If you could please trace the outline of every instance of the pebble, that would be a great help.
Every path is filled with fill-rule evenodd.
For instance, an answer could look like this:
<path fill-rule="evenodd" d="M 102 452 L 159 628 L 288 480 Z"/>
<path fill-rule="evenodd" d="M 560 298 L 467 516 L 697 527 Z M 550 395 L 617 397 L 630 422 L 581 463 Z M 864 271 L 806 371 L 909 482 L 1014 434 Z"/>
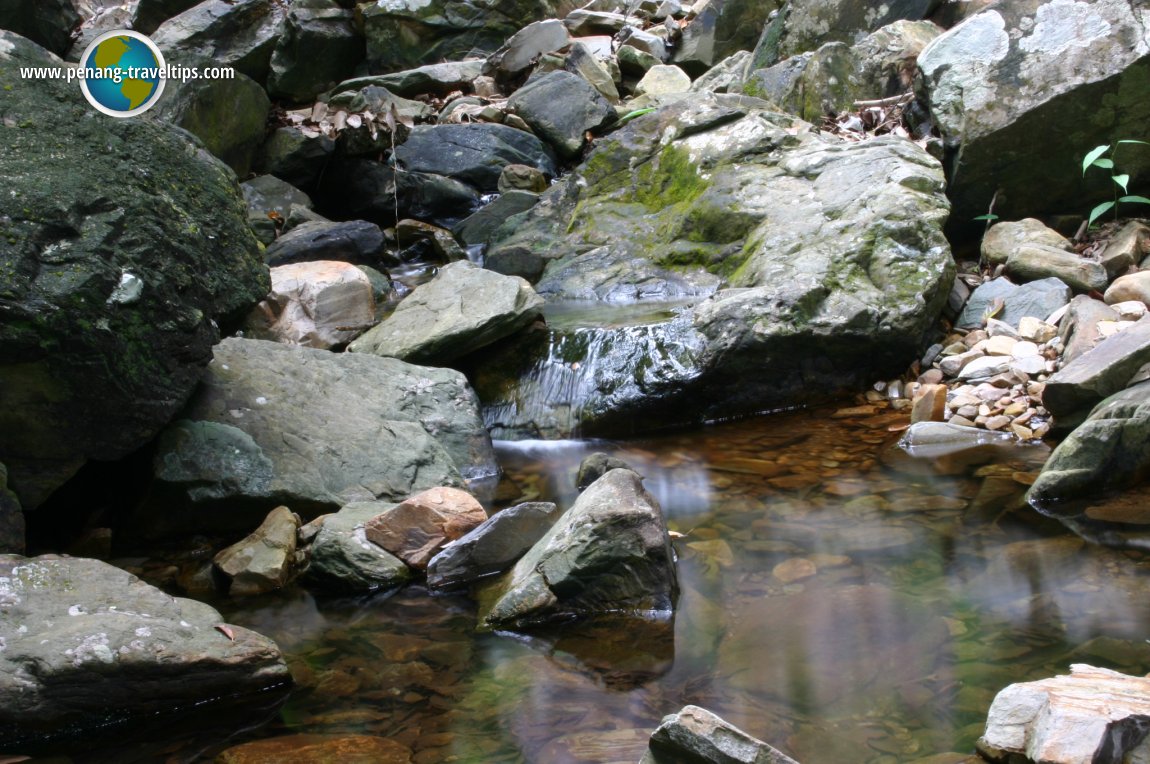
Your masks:
<path fill-rule="evenodd" d="M 817 567 L 810 559 L 798 557 L 789 559 L 775 566 L 772 570 L 772 574 L 778 579 L 785 584 L 793 583 L 816 575 Z"/>
<path fill-rule="evenodd" d="M 1058 332 L 1057 328 L 1051 324 L 1040 320 L 1034 317 L 1026 316 L 1019 320 L 1019 335 L 1022 339 L 1040 344 L 1045 343 L 1057 336 Z"/>

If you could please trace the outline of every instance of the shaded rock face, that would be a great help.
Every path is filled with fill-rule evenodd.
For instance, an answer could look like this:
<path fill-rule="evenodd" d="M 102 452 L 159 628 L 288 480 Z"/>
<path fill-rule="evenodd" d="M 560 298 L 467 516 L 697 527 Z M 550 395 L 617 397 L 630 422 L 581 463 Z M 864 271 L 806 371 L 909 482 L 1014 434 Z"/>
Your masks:
<path fill-rule="evenodd" d="M 165 21 L 185 11 L 198 4 L 200 0 L 139 0 L 133 12 L 132 28 L 144 34 L 149 35 L 154 31 Z"/>
<path fill-rule="evenodd" d="M 480 623 L 491 628 L 512 627 L 520 628 L 551 621 L 629 611 L 639 615 L 656 616 L 670 614 L 678 593 L 678 581 L 669 536 L 657 501 L 642 486 L 642 479 L 630 470 L 612 470 L 589 487 L 538 543 L 504 576 L 483 593 L 480 606 Z"/>
<path fill-rule="evenodd" d="M 355 28 L 354 11 L 332 0 L 307 0 L 293 3 L 288 12 L 283 32 L 277 43 L 271 59 L 268 89 L 272 95 L 300 102 L 310 99 L 347 78 L 365 56 L 364 39 Z"/>
<path fill-rule="evenodd" d="M 548 502 L 529 502 L 499 511 L 462 537 L 446 545 L 427 565 L 427 585 L 433 589 L 448 589 L 461 587 L 507 569 L 532 547 L 550 529 L 561 514 L 557 506 Z"/>
<path fill-rule="evenodd" d="M 751 736 L 703 708 L 689 705 L 677 713 L 666 716 L 657 730 L 652 734 L 649 750 L 640 764 L 671 764 L 685 760 L 722 764 L 798 764 L 794 760 L 778 751 L 766 743 Z"/>
<path fill-rule="evenodd" d="M 338 354 L 269 342 L 233 338 L 220 343 L 201 387 L 183 414 L 160 438 L 154 469 L 158 483 L 157 510 L 164 505 L 161 496 L 173 492 L 177 501 L 194 506 L 188 514 L 154 512 L 141 521 L 167 531 L 185 527 L 251 528 L 272 508 L 283 503 L 305 516 L 353 502 L 378 499 L 401 500 L 420 490 L 496 473 L 490 440 L 479 419 L 476 399 L 463 376 L 455 371 L 415 366 L 369 355 Z"/>
<path fill-rule="evenodd" d="M 82 21 L 71 0 L 39 0 L 34 3 L 29 3 L 24 0 L 0 0 L 0 29 L 8 30 L 29 39 L 58 55 L 64 56 L 71 44 L 71 33 Z"/>
<path fill-rule="evenodd" d="M 492 52 L 529 22 L 554 16 L 557 10 L 556 4 L 549 0 L 402 0 L 380 0 L 361 6 L 367 42 L 368 65 L 373 73 L 391 72 L 422 64 L 463 59 L 470 54 Z"/>
<path fill-rule="evenodd" d="M 366 538 L 365 524 L 396 505 L 383 502 L 356 502 L 343 507 L 340 511 L 317 520 L 323 524 L 310 547 L 308 567 L 303 577 L 303 583 L 311 587 L 344 592 L 368 592 L 398 587 L 411 578 L 411 569 L 401 560 Z"/>
<path fill-rule="evenodd" d="M 518 277 L 505 276 L 479 268 L 469 262 L 464 261 L 444 266 L 432 281 L 418 287 L 401 303 L 394 313 L 350 346 L 351 351 L 393 357 L 412 362 L 442 365 L 516 332 L 539 317 L 543 302 L 526 281 Z"/>
<path fill-rule="evenodd" d="M 764 102 L 741 96 L 691 94 L 690 99 L 636 119 L 604 139 L 569 179 L 549 190 L 532 210 L 510 219 L 491 240 L 491 259 L 523 251 L 545 253 L 549 260 L 537 290 L 545 296 L 619 300 L 710 294 L 720 282 L 736 288 L 718 292 L 654 333 L 674 332 L 678 349 L 656 342 L 682 360 L 660 402 L 689 399 L 701 418 L 787 405 L 812 394 L 852 386 L 904 366 L 942 310 L 953 276 L 953 265 L 941 228 L 948 212 L 939 163 L 908 141 L 886 138 L 851 145 L 811 134 L 797 119 L 771 111 Z M 638 401 L 628 395 L 602 405 L 624 408 Z M 634 362 L 635 374 L 648 366 Z"/>
<path fill-rule="evenodd" d="M 173 59 L 171 63 L 178 63 L 186 56 L 200 57 L 214 61 L 216 66 L 231 66 L 263 86 L 268 76 L 271 56 L 283 30 L 286 12 L 283 5 L 272 0 L 207 0 L 162 23 L 151 36 L 156 45 Z"/>
<path fill-rule="evenodd" d="M 411 172 L 441 175 L 469 184 L 485 194 L 497 191 L 498 181 L 504 167 L 510 164 L 521 164 L 535 167 L 551 178 L 558 174 L 552 152 L 534 135 L 505 125 L 489 123 L 447 124 L 414 127 L 407 141 L 395 150 L 396 161 L 405 169 Z"/>
<path fill-rule="evenodd" d="M 366 538 L 402 560 L 414 570 L 426 570 L 429 561 L 447 544 L 462 537 L 486 520 L 486 512 L 474 497 L 462 490 L 445 487 L 430 489 L 408 499 L 368 521 L 365 527 Z"/>
<path fill-rule="evenodd" d="M 169 596 L 129 574 L 104 563 L 89 559 L 0 555 L 0 679 L 0 746 L 16 749 L 49 732 L 84 740 L 94 725 L 129 722 L 217 698 L 247 695 L 290 684 L 291 678 L 279 649 L 269 639 L 237 626 L 230 627 L 234 640 L 215 627 L 223 623 L 219 613 L 204 603 Z"/>
<path fill-rule="evenodd" d="M 23 128 L 0 130 L 0 171 L 7 186 L 0 205 L 0 326 L 0 455 L 9 468 L 10 486 L 31 510 L 89 458 L 116 459 L 144 444 L 176 414 L 194 387 L 219 335 L 213 321 L 232 323 L 267 293 L 268 281 L 231 172 L 172 128 L 148 121 L 103 119 L 89 110 L 74 83 L 22 80 L 17 66 L 59 64 L 43 50 L 10 33 L 0 32 L 0 81 L 6 119 L 16 120 Z M 59 140 L 59 125 L 70 124 L 68 141 Z"/>
<path fill-rule="evenodd" d="M 594 131 L 615 120 L 616 115 L 608 100 L 580 76 L 564 71 L 556 71 L 534 78 L 514 93 L 508 101 L 508 107 L 525 120 L 534 132 L 548 141 L 562 157 L 569 160 L 578 156 L 583 147 L 587 131 Z"/>
<path fill-rule="evenodd" d="M 1109 178 L 1101 171 L 1086 180 L 1087 195 L 1083 196 L 1083 180 L 1074 162 L 1099 143 L 1138 134 L 1150 116 L 1150 104 L 1140 95 L 1150 74 L 1150 39 L 1141 19 L 1143 12 L 1125 0 L 1102 0 L 1090 3 L 1050 0 L 1043 2 L 1002 3 L 974 15 L 934 41 L 919 58 L 934 119 L 948 141 L 960 150 L 952 158 L 950 194 L 958 221 L 984 213 L 998 189 L 994 211 L 1006 218 L 1077 209 L 1086 214 L 1091 200 L 1102 201 L 1110 198 Z M 1129 188 L 1136 189 L 1150 170 L 1150 154 L 1126 146 L 1131 151 L 1119 153 L 1119 168 L 1133 177 Z M 1065 158 L 1065 162 L 1035 160 L 1034 135 L 1044 135 L 1041 156 Z M 1100 113 L 1108 115 L 1105 132 L 1100 134 L 1095 121 Z"/>
<path fill-rule="evenodd" d="M 267 263 L 273 267 L 296 263 L 328 260 L 375 266 L 385 265 L 382 258 L 385 248 L 385 238 L 379 225 L 361 220 L 341 222 L 315 221 L 302 224 L 281 236 L 265 250 L 264 257 Z"/>
<path fill-rule="evenodd" d="M 15 494 L 7 488 L 7 468 L 0 463 L 0 554 L 23 554 L 25 547 L 25 523 L 21 506 Z"/>

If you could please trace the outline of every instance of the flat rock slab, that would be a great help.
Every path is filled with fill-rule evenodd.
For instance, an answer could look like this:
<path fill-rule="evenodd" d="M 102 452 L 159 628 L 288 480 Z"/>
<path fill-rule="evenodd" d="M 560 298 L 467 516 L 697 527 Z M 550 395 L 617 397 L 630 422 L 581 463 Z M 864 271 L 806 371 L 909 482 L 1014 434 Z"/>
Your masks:
<path fill-rule="evenodd" d="M 224 627 L 221 615 L 207 604 L 173 597 L 121 570 L 96 560 L 47 556 L 33 558 L 5 555 L 0 556 L 0 748 L 12 749 L 49 731 L 59 733 L 70 726 L 81 740 L 89 726 L 171 711 L 223 696 L 240 696 L 290 684 L 291 677 L 278 647 L 268 638 L 237 626 Z"/>
<path fill-rule="evenodd" d="M 497 191 L 499 176 L 507 164 L 523 164 L 535 167 L 551 178 L 558 174 L 553 154 L 540 139 L 531 134 L 505 125 L 486 123 L 473 124 L 418 126 L 413 129 L 407 141 L 396 149 L 395 157 L 400 166 L 408 171 L 441 175 L 469 184 L 485 194 Z"/>
<path fill-rule="evenodd" d="M 678 764 L 684 760 L 705 762 L 709 764 L 799 764 L 792 759 L 766 743 L 751 736 L 707 710 L 689 704 L 677 713 L 665 716 L 659 728 L 651 735 L 650 749 L 639 764 Z"/>
<path fill-rule="evenodd" d="M 1107 397 L 1125 388 L 1139 368 L 1150 360 L 1150 317 L 1145 317 L 1127 329 L 1103 340 L 1092 349 L 1077 357 L 1048 379 L 1042 397 L 1044 406 L 1056 416 L 1066 415 L 1092 407 Z"/>
<path fill-rule="evenodd" d="M 547 502 L 529 502 L 499 511 L 462 537 L 448 544 L 427 565 L 428 586 L 433 589 L 447 589 L 463 586 L 486 576 L 501 572 L 511 566 L 536 543 L 554 524 L 561 513 L 555 504 Z"/>
<path fill-rule="evenodd" d="M 1023 317 L 1029 316 L 1043 321 L 1071 300 L 1073 290 L 1059 279 L 1050 277 L 1018 285 L 1005 278 L 994 279 L 979 286 L 972 294 L 956 323 L 959 328 L 979 328 L 990 315 L 1016 328 Z"/>
<path fill-rule="evenodd" d="M 985 732 L 978 742 L 978 750 L 993 762 L 1013 761 L 1016 754 L 1044 764 L 1079 764 L 1083 762 L 1114 763 L 1146 760 L 1150 753 L 1150 739 L 1145 735 L 1150 723 L 1150 680 L 1084 664 L 1072 664 L 1070 674 L 1032 682 L 1014 684 L 999 692 L 990 708 Z"/>

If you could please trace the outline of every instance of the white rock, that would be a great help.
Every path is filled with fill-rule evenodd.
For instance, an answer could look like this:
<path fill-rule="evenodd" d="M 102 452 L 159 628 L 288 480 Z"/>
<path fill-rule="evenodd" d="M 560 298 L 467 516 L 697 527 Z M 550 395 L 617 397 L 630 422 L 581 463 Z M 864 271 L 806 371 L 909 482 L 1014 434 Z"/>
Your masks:
<path fill-rule="evenodd" d="M 977 380 L 987 378 L 1006 371 L 1010 369 L 1009 358 L 1001 356 L 986 356 L 973 360 L 964 366 L 958 376 L 964 380 Z"/>
<path fill-rule="evenodd" d="M 1042 356 L 1038 355 L 1031 356 L 1013 359 L 1010 363 L 1010 369 L 1014 371 L 1024 373 L 1029 376 L 1033 376 L 1042 373 L 1047 370 L 1047 362 Z"/>
<path fill-rule="evenodd" d="M 1112 336 L 1128 328 L 1135 323 L 1126 319 L 1125 321 L 1099 321 L 1097 324 L 1097 330 L 1100 337 L 1104 339 Z"/>
<path fill-rule="evenodd" d="M 983 349 L 988 355 L 995 356 L 1008 356 L 1013 354 L 1014 348 L 1019 340 L 1005 335 L 997 335 L 989 338 L 985 343 Z"/>
<path fill-rule="evenodd" d="M 1147 313 L 1147 307 L 1145 303 L 1135 300 L 1119 302 L 1110 306 L 1119 316 L 1123 321 L 1136 321 Z"/>
<path fill-rule="evenodd" d="M 1051 323 L 1045 322 L 1030 316 L 1025 316 L 1019 320 L 1019 336 L 1023 339 L 1041 344 L 1048 341 L 1057 335 L 1057 328 Z"/>
<path fill-rule="evenodd" d="M 1040 351 L 1038 345 L 1030 341 L 1020 341 L 1013 347 L 1011 355 L 1016 359 L 1026 358 L 1039 355 Z"/>
<path fill-rule="evenodd" d="M 691 79 L 682 69 L 674 65 L 657 65 L 649 69 L 635 87 L 634 92 L 636 96 L 644 95 L 657 96 L 688 92 L 691 85 Z"/>
<path fill-rule="evenodd" d="M 349 342 L 375 323 L 375 305 L 371 281 L 363 271 L 348 263 L 332 261 L 315 261 L 279 266 L 271 269 L 272 291 L 268 298 L 257 307 L 248 321 L 249 336 L 264 337 L 280 342 L 322 349 Z"/>

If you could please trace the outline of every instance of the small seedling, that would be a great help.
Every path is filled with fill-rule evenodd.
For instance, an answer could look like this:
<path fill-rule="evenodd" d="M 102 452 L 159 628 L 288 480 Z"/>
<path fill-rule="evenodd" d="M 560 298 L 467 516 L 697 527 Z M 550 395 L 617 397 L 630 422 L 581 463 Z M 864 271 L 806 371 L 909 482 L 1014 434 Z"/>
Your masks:
<path fill-rule="evenodd" d="M 1117 141 L 1114 145 L 1108 144 L 1098 146 L 1087 153 L 1082 162 L 1083 178 L 1090 167 L 1097 167 L 1111 171 L 1111 178 L 1115 184 L 1114 196 L 1112 200 L 1099 204 L 1092 209 L 1086 223 L 1091 226 L 1097 218 L 1113 208 L 1116 221 L 1118 217 L 1118 204 L 1123 203 L 1137 203 L 1150 205 L 1150 198 L 1136 195 L 1129 195 L 1128 185 L 1130 174 L 1117 172 L 1115 158 L 1118 146 L 1125 144 L 1133 144 L 1150 145 L 1147 141 L 1127 139 Z M 1118 197 L 1117 188 L 1121 188 L 1125 195 Z"/>

